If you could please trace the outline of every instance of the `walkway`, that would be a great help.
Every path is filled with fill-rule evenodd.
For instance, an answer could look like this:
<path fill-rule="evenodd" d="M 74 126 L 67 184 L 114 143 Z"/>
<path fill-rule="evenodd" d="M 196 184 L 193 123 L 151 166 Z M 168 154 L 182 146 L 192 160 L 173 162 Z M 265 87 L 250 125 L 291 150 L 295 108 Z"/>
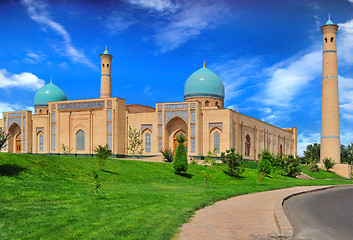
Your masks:
<path fill-rule="evenodd" d="M 311 191 L 326 188 L 329 186 L 306 186 L 304 187 L 296 187 L 284 189 L 257 193 L 239 196 L 226 200 L 218 202 L 213 205 L 197 211 L 195 215 L 190 222 L 183 225 L 179 236 L 179 240 L 213 240 L 220 239 L 224 240 L 233 239 L 239 239 L 243 240 L 250 239 L 281 239 L 277 236 L 292 235 L 292 229 L 282 209 L 282 202 L 285 197 L 305 191 Z M 279 223 L 279 227 L 277 227 L 275 216 Z"/>

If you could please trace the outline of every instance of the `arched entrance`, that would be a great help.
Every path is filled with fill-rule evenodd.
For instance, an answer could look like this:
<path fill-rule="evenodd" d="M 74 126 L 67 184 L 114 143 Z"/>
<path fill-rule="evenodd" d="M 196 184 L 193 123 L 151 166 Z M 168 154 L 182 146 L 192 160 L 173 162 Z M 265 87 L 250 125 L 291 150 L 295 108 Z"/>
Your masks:
<path fill-rule="evenodd" d="M 185 140 L 184 145 L 187 153 L 188 149 L 188 146 L 187 135 L 183 130 L 180 130 L 175 133 L 173 139 L 174 145 L 173 149 L 175 153 L 176 152 L 178 144 L 179 144 L 177 140 L 176 140 L 178 135 L 183 134 L 186 138 L 186 142 Z"/>
<path fill-rule="evenodd" d="M 176 116 L 171 119 L 170 119 L 166 125 L 166 133 L 165 146 L 175 151 L 178 144 L 176 140 L 176 137 L 180 134 L 182 133 L 183 134 L 187 137 L 185 138 L 188 139 L 188 127 L 186 122 L 181 118 L 177 116 Z M 187 147 L 187 141 L 183 144 L 186 146 L 186 150 L 188 150 Z"/>
<path fill-rule="evenodd" d="M 8 142 L 8 152 L 11 153 L 21 153 L 22 148 L 21 129 L 19 125 L 17 123 L 13 123 L 9 128 L 9 130 L 8 131 L 10 136 Z"/>

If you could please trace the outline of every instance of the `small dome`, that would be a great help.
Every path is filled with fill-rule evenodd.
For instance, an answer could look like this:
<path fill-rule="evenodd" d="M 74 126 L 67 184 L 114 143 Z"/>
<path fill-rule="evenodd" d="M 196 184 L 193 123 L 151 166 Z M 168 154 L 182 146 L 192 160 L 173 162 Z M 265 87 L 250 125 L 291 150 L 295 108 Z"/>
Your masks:
<path fill-rule="evenodd" d="M 213 72 L 207 68 L 203 67 L 192 74 L 187 80 L 185 84 L 184 91 L 184 98 L 199 97 L 211 97 L 218 98 L 224 100 L 224 87 L 223 83 L 219 77 Z"/>
<path fill-rule="evenodd" d="M 333 25 L 333 22 L 330 20 L 329 19 L 326 23 L 326 25 Z"/>
<path fill-rule="evenodd" d="M 48 102 L 61 101 L 66 101 L 67 99 L 66 95 L 65 94 L 61 89 L 54 84 L 53 83 L 49 83 L 41 88 L 37 91 L 34 97 L 34 106 L 48 106 Z"/>

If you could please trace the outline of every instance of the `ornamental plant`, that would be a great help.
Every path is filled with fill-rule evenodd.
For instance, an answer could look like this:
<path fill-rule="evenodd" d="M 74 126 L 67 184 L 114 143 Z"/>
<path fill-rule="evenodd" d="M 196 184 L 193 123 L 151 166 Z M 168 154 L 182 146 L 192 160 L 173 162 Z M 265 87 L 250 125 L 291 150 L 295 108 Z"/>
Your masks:
<path fill-rule="evenodd" d="M 331 172 L 330 171 L 334 166 L 336 164 L 333 160 L 332 158 L 324 158 L 323 162 L 325 166 L 327 172 Z"/>
<path fill-rule="evenodd" d="M 9 137 L 9 133 L 5 133 L 3 130 L 1 133 L 0 131 L 0 150 L 6 146 L 6 143 L 10 136 Z"/>
<path fill-rule="evenodd" d="M 295 177 L 300 174 L 301 170 L 300 160 L 298 157 L 296 158 L 293 157 L 293 155 L 286 155 L 285 157 L 284 155 L 281 165 L 280 174 L 284 176 Z"/>
<path fill-rule="evenodd" d="M 174 165 L 174 170 L 176 174 L 180 174 L 182 172 L 186 172 L 187 168 L 188 170 L 188 165 L 186 149 L 185 148 L 184 143 L 186 140 L 186 136 L 183 134 L 181 134 L 176 137 L 177 142 L 179 143 L 177 148 L 173 163 Z"/>
<path fill-rule="evenodd" d="M 235 148 L 230 148 L 232 149 L 226 150 L 226 153 L 222 152 L 221 154 L 221 158 L 222 162 L 227 164 L 228 165 L 228 169 L 226 172 L 229 176 L 233 176 L 238 177 L 245 171 L 245 169 L 242 162 L 243 157 L 241 154 L 237 153 L 235 153 Z"/>
<path fill-rule="evenodd" d="M 209 151 L 208 152 L 206 157 L 205 158 L 204 163 L 203 161 L 204 169 L 200 172 L 202 172 L 203 176 L 205 179 L 205 187 L 207 190 L 207 185 L 209 177 L 210 178 L 215 179 L 216 177 L 216 176 L 212 174 L 211 169 L 210 169 L 213 164 L 214 166 L 216 161 L 214 158 L 216 155 L 215 151 L 216 152 L 218 148 L 214 148 L 213 150 Z"/>
<path fill-rule="evenodd" d="M 102 145 L 98 145 L 94 150 L 94 151 L 96 154 L 97 160 L 97 164 L 99 170 L 102 166 L 103 166 L 106 159 L 110 156 L 111 156 L 112 152 L 109 148 L 108 144 L 107 144 L 103 146 Z"/>
<path fill-rule="evenodd" d="M 261 157 L 258 166 L 257 173 L 258 177 L 258 181 L 261 182 L 261 181 L 265 176 L 269 176 L 272 170 L 272 166 L 273 158 L 272 154 L 267 150 L 263 150 L 259 157 Z"/>
<path fill-rule="evenodd" d="M 165 148 L 164 150 L 163 148 L 161 152 L 164 158 L 164 161 L 167 162 L 173 162 L 174 156 L 174 152 L 169 148 Z"/>

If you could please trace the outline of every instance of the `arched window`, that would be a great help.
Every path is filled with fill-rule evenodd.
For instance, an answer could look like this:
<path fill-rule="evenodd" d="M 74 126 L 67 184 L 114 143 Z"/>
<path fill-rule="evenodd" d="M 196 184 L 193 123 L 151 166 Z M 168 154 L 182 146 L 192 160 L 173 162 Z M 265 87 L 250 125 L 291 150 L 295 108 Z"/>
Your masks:
<path fill-rule="evenodd" d="M 220 151 L 220 134 L 217 130 L 214 134 L 214 146 L 215 150 L 217 147 L 217 151 L 216 149 L 215 153 L 219 153 Z"/>
<path fill-rule="evenodd" d="M 209 106 L 209 102 L 210 101 L 206 100 L 205 105 L 207 108 Z"/>
<path fill-rule="evenodd" d="M 327 38 L 325 38 L 325 42 L 327 43 Z"/>
<path fill-rule="evenodd" d="M 332 36 L 331 38 L 331 42 L 333 42 L 334 38 Z"/>
<path fill-rule="evenodd" d="M 107 68 L 109 68 L 109 64 L 107 64 Z"/>
<path fill-rule="evenodd" d="M 42 114 L 42 110 L 39 110 L 39 114 L 41 115 Z"/>
<path fill-rule="evenodd" d="M 251 140 L 249 135 L 246 135 L 245 140 L 245 154 L 246 156 L 250 156 Z"/>
<path fill-rule="evenodd" d="M 148 131 L 145 135 L 145 150 L 146 152 L 150 152 L 151 150 L 151 135 Z"/>
<path fill-rule="evenodd" d="M 85 150 L 85 134 L 83 130 L 79 130 L 76 134 L 76 149 L 80 151 Z"/>
<path fill-rule="evenodd" d="M 103 65 L 103 69 L 105 65 L 104 66 L 104 62 L 102 65 Z"/>
<path fill-rule="evenodd" d="M 281 143 L 280 146 L 280 151 L 278 152 L 283 153 L 283 147 Z"/>
<path fill-rule="evenodd" d="M 215 105 L 215 106 L 219 106 L 218 102 L 216 100 Z"/>
<path fill-rule="evenodd" d="M 43 134 L 40 134 L 39 137 L 39 151 L 43 151 Z"/>
<path fill-rule="evenodd" d="M 47 115 L 49 112 L 49 110 L 47 110 Z"/>
<path fill-rule="evenodd" d="M 57 121 L 56 120 L 55 112 L 53 112 L 52 115 L 52 121 L 53 123 Z"/>

